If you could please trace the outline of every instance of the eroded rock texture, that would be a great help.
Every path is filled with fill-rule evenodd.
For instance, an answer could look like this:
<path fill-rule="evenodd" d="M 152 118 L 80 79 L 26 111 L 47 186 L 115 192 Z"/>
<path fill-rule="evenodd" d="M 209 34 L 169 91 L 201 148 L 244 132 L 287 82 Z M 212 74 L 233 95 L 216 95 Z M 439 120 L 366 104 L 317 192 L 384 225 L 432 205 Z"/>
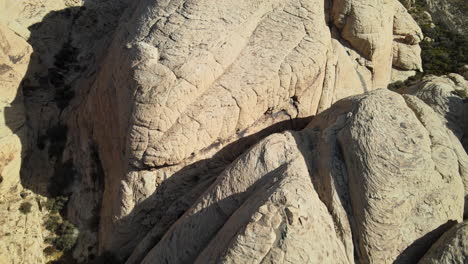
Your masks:
<path fill-rule="evenodd" d="M 78 139 L 96 142 L 105 177 L 105 188 L 101 212 L 100 233 L 100 251 L 114 251 L 126 257 L 157 223 L 161 224 L 153 234 L 157 241 L 168 227 L 184 212 L 209 185 L 217 174 L 253 143 L 272 132 L 303 127 L 302 122 L 293 123 L 289 121 L 314 115 L 326 109 L 334 102 L 347 96 L 387 86 L 393 66 L 402 70 L 416 70 L 421 68 L 418 42 L 423 38 L 420 29 L 398 1 L 318 1 L 314 0 L 268 1 L 135 1 L 123 17 L 106 59 L 102 64 L 77 119 L 80 129 Z"/>
<path fill-rule="evenodd" d="M 465 194 L 463 184 L 466 173 L 458 170 L 460 161 L 467 156 L 457 157 L 461 143 L 449 140 L 451 132 L 433 110 L 420 99 L 411 95 L 401 95 L 382 89 L 367 94 L 342 100 L 318 116 L 302 131 L 277 134 L 268 137 L 239 157 L 222 172 L 214 182 L 156 243 L 153 234 L 162 225 L 156 222 L 152 231 L 135 250 L 127 263 L 190 263 L 261 263 L 266 260 L 275 263 L 332 263 L 416 263 L 441 234 L 449 228 L 451 223 L 462 221 Z"/>
<path fill-rule="evenodd" d="M 71 196 L 66 213 L 80 231 L 73 257 L 83 261 L 91 260 L 93 255 L 110 253 L 129 263 L 416 263 L 445 231 L 468 215 L 468 158 L 460 142 L 466 135 L 462 120 L 466 120 L 466 82 L 461 76 L 431 77 L 420 84 L 395 93 L 385 89 L 391 80 L 421 69 L 420 48 L 421 30 L 397 0 L 343 0 L 329 1 L 307 0 L 166 0 L 160 1 L 140 0 L 136 1 L 87 1 L 87 8 L 72 8 L 47 16 L 51 24 L 43 23 L 25 32 L 25 26 L 37 21 L 8 20 L 8 30 L 37 43 L 27 87 L 26 114 L 30 131 L 31 150 L 26 171 L 43 179 L 65 179 L 69 185 L 59 190 Z M 22 95 L 13 84 L 4 98 L 17 98 L 20 105 L 12 114 L 18 113 L 17 122 L 0 126 L 1 138 L 16 138 L 25 118 L 22 109 Z M 9 73 L 20 72 L 11 83 L 18 85 L 26 63 L 1 54 Z M 21 144 L 16 144 L 10 164 L 14 172 L 7 182 L 18 183 Z M 40 212 L 34 211 L 34 222 L 21 217 L 21 239 L 25 239 L 39 223 Z M 28 55 L 31 51 L 19 45 L 0 51 Z M 24 254 L 23 263 L 44 261 L 38 254 Z M 82 1 L 64 1 L 59 7 L 80 5 Z M 0 255 L 10 248 L 0 243 Z M 49 134 L 61 137 L 39 140 Z M 16 209 L 19 201 L 4 210 Z M 35 14 L 31 9 L 24 9 L 26 15 Z M 9 7 L 13 16 L 19 10 Z"/>
<path fill-rule="evenodd" d="M 67 108 L 74 95 L 78 95 L 77 88 L 96 68 L 101 55 L 106 48 L 121 12 L 125 6 L 124 1 L 60 0 L 0 0 L 0 220 L 0 263 L 44 263 L 49 260 L 43 251 L 48 245 L 44 241 L 48 234 L 43 227 L 46 211 L 42 204 L 45 196 L 69 195 L 75 188 L 74 197 L 80 199 L 71 199 L 68 215 L 73 222 L 80 225 L 81 233 L 80 245 L 75 247 L 78 256 L 96 254 L 96 230 L 90 231 L 88 219 L 96 216 L 93 206 L 100 201 L 100 188 L 90 188 L 95 182 L 80 178 L 81 181 L 89 183 L 86 187 L 87 192 L 80 193 L 76 183 L 77 174 L 74 168 L 71 155 L 64 153 L 67 145 L 67 123 L 71 120 L 67 114 Z M 23 203 L 31 204 L 31 212 L 24 214 L 18 210 Z M 77 156 L 83 163 L 87 162 L 86 156 Z M 94 168 L 87 163 L 88 169 L 95 173 Z M 60 185 L 66 181 L 69 186 Z M 31 189 L 32 193 L 22 189 Z"/>
<path fill-rule="evenodd" d="M 431 248 L 428 252 L 421 260 L 419 263 L 424 264 L 436 263 L 439 264 L 447 263 L 460 264 L 468 262 L 468 224 L 466 221 L 453 227 L 444 234 Z"/>

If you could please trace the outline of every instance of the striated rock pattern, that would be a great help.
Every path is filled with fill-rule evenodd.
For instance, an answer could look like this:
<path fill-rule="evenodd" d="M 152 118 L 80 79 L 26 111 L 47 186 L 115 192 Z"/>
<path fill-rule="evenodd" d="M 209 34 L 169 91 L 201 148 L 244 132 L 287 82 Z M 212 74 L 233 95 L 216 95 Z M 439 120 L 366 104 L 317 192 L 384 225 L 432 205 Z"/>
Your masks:
<path fill-rule="evenodd" d="M 464 201 L 463 178 L 467 176 L 458 170 L 460 159 L 456 150 L 462 144 L 449 140 L 450 132 L 431 108 L 415 96 L 398 94 L 382 89 L 367 94 L 341 100 L 328 110 L 320 114 L 301 132 L 287 132 L 270 136 L 263 140 L 238 158 L 221 173 L 214 182 L 156 243 L 149 234 L 132 254 L 127 263 L 241 263 L 260 263 L 267 261 L 274 263 L 356 263 L 415 263 L 447 228 L 447 223 L 462 221 Z M 153 230 L 159 229 L 160 223 L 155 223 Z"/>
<path fill-rule="evenodd" d="M 439 77 L 433 76 L 429 76 L 423 79 L 420 83 L 408 88 L 399 90 L 399 92 L 415 95 L 431 107 L 443 122 L 445 126 L 449 128 L 451 133 L 449 133 L 448 138 L 444 139 L 450 141 L 455 147 L 454 149 L 459 161 L 458 168 L 461 174 L 464 175 L 463 180 L 465 188 L 465 217 L 468 217 L 468 176 L 468 160 L 466 154 L 466 143 L 464 148 L 458 143 L 468 136 L 466 132 L 467 125 L 466 121 L 468 117 L 468 110 L 467 112 L 468 103 L 465 96 L 468 94 L 468 82 L 462 76 L 455 74 L 448 74 L 450 75 Z"/>
<path fill-rule="evenodd" d="M 77 142 L 96 142 L 106 181 L 101 210 L 100 235 L 100 251 L 116 251 L 123 256 L 128 255 L 152 227 L 154 223 L 164 223 L 154 237 L 159 237 L 196 199 L 223 168 L 255 141 L 250 137 L 261 138 L 275 130 L 263 134 L 262 130 L 274 124 L 286 124 L 280 130 L 297 127 L 288 120 L 309 117 L 326 109 L 334 102 L 347 96 L 385 87 L 390 82 L 392 65 L 402 70 L 417 70 L 421 68 L 418 43 L 423 38 L 420 29 L 398 1 L 379 0 L 370 4 L 366 1 L 318 1 L 314 0 L 268 1 L 142 1 L 134 1 L 123 17 L 108 53 L 93 81 L 86 99 L 74 121 L 80 128 L 76 138 Z M 245 138 L 244 148 L 233 145 L 229 150 L 230 144 Z M 224 149 L 225 154 L 214 155 Z"/>
<path fill-rule="evenodd" d="M 460 264 L 468 262 L 468 224 L 466 221 L 453 227 L 444 234 L 431 248 L 421 260 L 419 263 L 424 264 L 430 264 L 434 263 L 441 264 L 447 263 L 456 264 Z"/>
<path fill-rule="evenodd" d="M 390 81 L 403 78 L 422 70 L 419 43 L 423 38 L 420 28 L 397 0 L 261 0 L 78 1 L 0 1 L 0 82 L 8 88 L 0 91 L 2 115 L 0 132 L 0 263 L 42 263 L 47 260 L 41 254 L 45 232 L 41 231 L 42 197 L 20 191 L 27 182 L 38 193 L 70 195 L 66 215 L 80 230 L 72 257 L 87 263 L 97 255 L 112 255 L 129 263 L 417 263 L 433 245 L 422 261 L 462 257 L 463 247 L 452 249 L 450 245 L 463 239 L 462 225 L 450 227 L 468 216 L 468 157 L 460 141 L 466 139 L 467 81 L 459 75 L 426 78 L 420 84 L 394 92 L 385 89 Z M 17 209 L 25 200 L 32 203 L 31 214 L 20 214 Z M 69 185 L 52 185 L 55 181 Z"/>

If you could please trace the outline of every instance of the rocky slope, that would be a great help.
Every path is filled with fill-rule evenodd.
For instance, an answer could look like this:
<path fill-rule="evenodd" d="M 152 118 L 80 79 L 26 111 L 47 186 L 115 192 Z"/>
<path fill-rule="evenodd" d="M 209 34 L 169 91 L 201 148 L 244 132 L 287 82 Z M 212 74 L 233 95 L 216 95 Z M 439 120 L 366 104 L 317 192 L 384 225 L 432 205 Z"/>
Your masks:
<path fill-rule="evenodd" d="M 338 0 L 334 1 L 300 0 L 228 1 L 211 0 L 135 1 L 50 1 L 35 13 L 8 12 L 2 15 L 5 32 L 14 36 L 1 41 L 14 48 L 3 48 L 5 65 L 2 77 L 11 87 L 4 108 L 5 144 L 12 144 L 0 171 L 6 180 L 0 183 L 0 190 L 26 187 L 49 197 L 64 195 L 69 197 L 68 205 L 62 212 L 80 231 L 72 255 L 79 261 L 88 262 L 101 255 L 96 264 L 111 256 L 112 262 L 143 263 L 285 262 L 300 263 L 416 263 L 443 233 L 467 215 L 468 157 L 460 142 L 468 134 L 461 120 L 467 120 L 467 105 L 462 96 L 468 92 L 466 81 L 459 75 L 426 79 L 418 85 L 392 92 L 385 89 L 392 80 L 404 79 L 422 69 L 419 44 L 423 37 L 421 30 L 398 0 Z M 41 263 L 42 240 L 47 231 L 42 230 L 38 236 L 38 246 L 11 258 L 20 263 Z M 30 227 L 38 231 L 43 216 L 51 214 L 38 204 L 37 213 L 26 215 L 37 223 Z M 449 240 L 442 238 L 430 251 L 443 252 Z M 33 10 L 3 1 L 4 10 Z M 0 255 L 7 251 L 11 240 L 1 240 Z M 9 54 L 22 54 L 24 60 L 17 60 Z M 14 196 L 3 201 L 8 205 L 14 204 Z M 439 258 L 441 253 L 428 253 L 429 258 Z M 38 3 L 23 0 L 24 7 Z M 27 27 L 42 19 L 42 24 Z"/>

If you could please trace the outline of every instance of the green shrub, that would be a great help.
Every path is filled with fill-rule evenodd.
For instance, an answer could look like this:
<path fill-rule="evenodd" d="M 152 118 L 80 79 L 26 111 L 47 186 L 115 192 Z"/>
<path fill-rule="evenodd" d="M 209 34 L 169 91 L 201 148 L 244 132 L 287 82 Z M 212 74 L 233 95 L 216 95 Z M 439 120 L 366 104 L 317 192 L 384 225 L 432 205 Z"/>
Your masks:
<path fill-rule="evenodd" d="M 403 0 L 399 1 L 405 6 L 421 28 L 425 37 L 425 38 L 420 44 L 422 50 L 421 55 L 423 65 L 424 73 L 417 76 L 413 79 L 420 80 L 425 74 L 443 75 L 454 72 L 457 72 L 461 66 L 468 64 L 468 36 L 453 31 L 442 24 L 437 24 L 434 20 L 432 24 L 423 13 L 428 9 L 424 1 L 418 0 L 413 1 Z M 468 5 L 464 4 L 459 4 L 460 10 L 468 10 Z"/>
<path fill-rule="evenodd" d="M 402 88 L 405 87 L 405 83 L 402 81 L 397 81 L 388 85 L 388 89 L 393 90 L 397 90 Z"/>
<path fill-rule="evenodd" d="M 68 197 L 63 196 L 59 196 L 57 197 L 46 200 L 48 201 L 45 203 L 45 207 L 52 213 L 59 213 L 63 209 L 66 204 L 68 200 Z"/>
<path fill-rule="evenodd" d="M 57 215 L 49 215 L 49 216 L 44 223 L 44 227 L 49 231 L 53 233 L 57 233 L 57 232 L 60 228 L 61 223 L 60 222 L 61 218 Z"/>
<path fill-rule="evenodd" d="M 44 227 L 55 235 L 47 237 L 44 241 L 52 245 L 56 249 L 60 251 L 66 251 L 71 249 L 75 245 L 78 233 L 75 227 L 69 222 L 65 220 L 61 222 L 61 218 L 57 215 L 50 215 L 44 223 Z"/>
<path fill-rule="evenodd" d="M 19 210 L 20 212 L 24 214 L 27 214 L 31 212 L 32 204 L 29 202 L 24 202 L 20 205 Z"/>
<path fill-rule="evenodd" d="M 65 251 L 69 250 L 75 245 L 77 237 L 77 232 L 75 227 L 71 223 L 67 221 L 63 221 L 59 229 L 56 233 L 57 237 L 54 243 L 55 247 L 60 250 Z"/>

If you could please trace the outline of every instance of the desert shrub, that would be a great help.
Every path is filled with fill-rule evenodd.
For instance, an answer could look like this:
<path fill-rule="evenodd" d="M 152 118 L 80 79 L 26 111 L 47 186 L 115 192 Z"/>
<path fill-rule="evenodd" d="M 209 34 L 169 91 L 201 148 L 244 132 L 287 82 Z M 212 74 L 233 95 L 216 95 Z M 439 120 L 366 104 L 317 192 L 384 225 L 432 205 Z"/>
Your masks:
<path fill-rule="evenodd" d="M 58 197 L 52 198 L 47 200 L 45 204 L 46 209 L 47 209 L 52 213 L 59 213 L 65 206 L 68 200 L 68 197 L 62 196 L 56 196 Z"/>
<path fill-rule="evenodd" d="M 423 65 L 424 73 L 418 75 L 412 79 L 420 80 L 425 74 L 444 75 L 452 72 L 456 72 L 462 66 L 468 64 L 468 36 L 450 30 L 447 26 L 433 21 L 433 25 L 423 13 L 428 9 L 424 1 L 418 0 L 413 1 L 403 0 L 399 1 L 405 6 L 421 28 L 425 37 L 425 38 L 420 44 L 422 50 L 421 55 Z M 468 10 L 468 6 L 466 3 L 459 5 L 461 9 L 465 9 Z"/>
<path fill-rule="evenodd" d="M 425 72 L 427 74 L 443 75 L 452 72 L 456 72 L 462 66 L 468 63 L 468 36 L 452 32 L 442 25 L 437 25 L 434 29 L 427 25 L 422 25 L 421 27 L 425 36 L 431 38 L 430 42 L 426 39 L 420 43 L 422 50 L 421 55 Z"/>
<path fill-rule="evenodd" d="M 60 217 L 56 215 L 51 215 L 44 223 L 44 227 L 49 231 L 53 233 L 54 235 L 47 237 L 44 241 L 52 245 L 56 250 L 63 251 L 67 251 L 71 249 L 75 245 L 78 233 L 74 225 L 67 221 L 61 221 Z"/>
<path fill-rule="evenodd" d="M 401 89 L 401 88 L 405 87 L 405 83 L 402 81 L 396 81 L 396 82 L 389 84 L 388 89 L 393 90 Z"/>
<path fill-rule="evenodd" d="M 31 212 L 32 204 L 29 202 L 24 202 L 20 205 L 19 210 L 20 212 L 24 214 L 27 214 Z"/>
<path fill-rule="evenodd" d="M 64 251 L 70 250 L 75 244 L 76 242 L 77 236 L 77 232 L 75 227 L 71 223 L 67 221 L 63 221 L 56 233 L 57 236 L 55 240 L 54 245 L 57 249 Z"/>
<path fill-rule="evenodd" d="M 61 223 L 60 222 L 61 220 L 59 216 L 57 215 L 49 215 L 49 217 L 45 220 L 44 225 L 45 229 L 53 233 L 56 233 L 60 228 Z"/>

